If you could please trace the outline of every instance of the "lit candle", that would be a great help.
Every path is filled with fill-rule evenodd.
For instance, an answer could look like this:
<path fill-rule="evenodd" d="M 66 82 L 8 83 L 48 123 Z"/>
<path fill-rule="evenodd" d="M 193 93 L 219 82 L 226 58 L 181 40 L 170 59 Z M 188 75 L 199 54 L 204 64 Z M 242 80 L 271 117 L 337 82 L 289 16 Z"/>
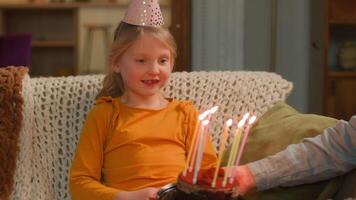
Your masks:
<path fill-rule="evenodd" d="M 207 130 L 206 126 L 209 124 L 209 120 L 204 120 L 202 123 L 201 129 L 201 133 L 199 139 L 199 144 L 197 152 L 197 158 L 195 164 L 193 180 L 193 184 L 196 184 L 197 180 L 198 173 L 200 169 L 200 166 L 203 154 L 204 148 L 204 143 L 206 139 L 205 139 L 207 136 Z"/>
<path fill-rule="evenodd" d="M 227 182 L 227 178 L 230 177 L 232 169 L 230 168 L 232 167 L 234 162 L 234 158 L 236 158 L 236 156 L 240 142 L 242 133 L 242 129 L 246 121 L 249 116 L 249 113 L 246 113 L 243 117 L 239 122 L 235 133 L 234 138 L 229 155 L 228 161 L 226 169 L 227 170 L 224 175 L 223 186 L 224 188 Z"/>
<path fill-rule="evenodd" d="M 192 172 L 194 165 L 195 158 L 197 153 L 197 148 L 200 140 L 198 140 L 202 137 L 200 137 L 199 136 L 203 134 L 203 132 L 202 132 L 200 127 L 199 126 L 199 131 L 198 136 L 195 140 L 194 148 L 192 154 L 192 158 L 190 162 L 189 168 L 189 172 Z M 216 110 L 219 108 L 216 106 L 214 107 L 213 108 L 208 110 L 203 113 L 200 119 L 201 119 L 201 121 L 207 117 L 208 117 L 209 114 L 216 112 Z"/>
<path fill-rule="evenodd" d="M 243 139 L 241 144 L 241 148 L 239 150 L 237 158 L 234 165 L 237 166 L 238 166 L 244 149 L 247 139 L 248 136 L 253 123 L 255 122 L 256 118 L 256 116 L 253 116 L 249 119 L 247 127 L 245 130 Z M 234 173 L 232 172 L 229 182 L 232 183 L 233 183 L 234 179 Z"/>
<path fill-rule="evenodd" d="M 193 151 L 193 150 L 196 151 L 197 135 L 201 134 L 200 133 L 200 131 L 198 133 L 198 130 L 200 130 L 200 126 L 202 120 L 207 116 L 209 112 L 205 111 L 204 113 L 198 116 L 198 120 L 193 133 L 193 137 L 191 143 L 188 155 L 185 166 L 183 173 L 183 176 L 185 176 L 187 172 L 187 170 L 189 166 L 191 157 L 192 157 Z M 193 163 L 193 162 L 194 161 L 190 162 Z M 192 167 L 192 164 L 191 165 Z"/>
<path fill-rule="evenodd" d="M 216 185 L 217 177 L 220 166 L 225 145 L 225 142 L 227 138 L 229 127 L 232 125 L 233 121 L 234 120 L 230 119 L 226 121 L 221 138 L 219 151 L 218 158 L 218 163 L 217 161 L 215 171 L 212 183 L 212 184 L 213 189 Z"/>

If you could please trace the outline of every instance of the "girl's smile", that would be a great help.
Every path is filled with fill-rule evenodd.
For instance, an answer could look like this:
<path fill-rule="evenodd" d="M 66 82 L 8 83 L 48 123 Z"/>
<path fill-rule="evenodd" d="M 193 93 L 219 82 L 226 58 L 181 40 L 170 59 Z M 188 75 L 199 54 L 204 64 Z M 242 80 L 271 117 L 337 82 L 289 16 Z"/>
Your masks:
<path fill-rule="evenodd" d="M 148 86 L 151 87 L 158 85 L 159 81 L 159 79 L 151 79 L 147 80 L 142 80 L 143 83 Z"/>

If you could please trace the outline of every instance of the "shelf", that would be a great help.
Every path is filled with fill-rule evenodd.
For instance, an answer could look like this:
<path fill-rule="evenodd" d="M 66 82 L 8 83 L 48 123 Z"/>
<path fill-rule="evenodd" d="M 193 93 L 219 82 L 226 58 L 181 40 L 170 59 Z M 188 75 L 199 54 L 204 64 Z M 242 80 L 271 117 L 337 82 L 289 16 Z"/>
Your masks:
<path fill-rule="evenodd" d="M 328 22 L 332 25 L 356 25 L 356 19 L 352 19 L 348 20 L 331 20 Z"/>
<path fill-rule="evenodd" d="M 75 46 L 74 42 L 70 41 L 33 41 L 32 43 L 32 47 L 73 47 Z"/>
<path fill-rule="evenodd" d="M 356 42 L 356 0 L 325 0 L 315 1 L 311 0 L 314 2 L 313 7 L 312 27 L 314 27 L 313 31 L 316 31 L 318 34 L 313 35 L 312 41 L 320 42 L 325 48 L 317 51 L 313 51 L 313 58 L 317 68 L 313 69 L 316 80 L 323 79 L 323 83 L 313 84 L 315 83 L 310 84 L 313 89 L 311 92 L 312 96 L 310 105 L 317 107 L 322 101 L 322 106 L 323 114 L 330 117 L 347 120 L 356 112 L 356 102 L 353 97 L 356 90 L 356 69 L 344 70 L 341 66 L 339 55 L 340 53 L 340 49 L 346 41 Z M 319 63 L 322 63 L 323 71 L 318 71 L 321 67 Z M 318 107 L 319 110 L 315 110 L 314 112 L 320 112 L 321 108 Z M 320 12 L 320 8 L 324 8 L 324 12 Z M 318 94 L 318 90 L 324 91 Z"/>
<path fill-rule="evenodd" d="M 328 72 L 328 77 L 333 78 L 356 78 L 356 71 L 341 71 L 331 70 L 329 71 Z"/>

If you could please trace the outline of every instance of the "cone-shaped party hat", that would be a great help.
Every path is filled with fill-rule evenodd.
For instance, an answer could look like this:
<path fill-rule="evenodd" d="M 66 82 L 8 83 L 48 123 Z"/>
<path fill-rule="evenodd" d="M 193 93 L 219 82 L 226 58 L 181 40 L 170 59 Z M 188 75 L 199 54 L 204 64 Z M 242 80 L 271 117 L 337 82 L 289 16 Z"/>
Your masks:
<path fill-rule="evenodd" d="M 163 19 L 160 7 L 158 3 L 158 0 L 131 0 L 131 2 L 126 12 L 123 22 L 134 25 L 145 26 L 155 26 L 155 27 L 164 25 L 163 24 Z"/>

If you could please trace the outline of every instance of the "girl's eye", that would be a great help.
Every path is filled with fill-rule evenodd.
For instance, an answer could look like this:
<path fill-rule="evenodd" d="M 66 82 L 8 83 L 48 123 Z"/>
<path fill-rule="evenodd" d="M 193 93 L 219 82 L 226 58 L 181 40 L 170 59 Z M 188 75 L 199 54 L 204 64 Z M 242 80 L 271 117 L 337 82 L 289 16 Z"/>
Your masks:
<path fill-rule="evenodd" d="M 136 62 L 140 63 L 144 63 L 146 61 L 143 59 L 137 59 Z"/>
<path fill-rule="evenodd" d="M 161 64 L 165 64 L 168 63 L 169 60 L 167 59 L 161 59 L 160 62 Z"/>

